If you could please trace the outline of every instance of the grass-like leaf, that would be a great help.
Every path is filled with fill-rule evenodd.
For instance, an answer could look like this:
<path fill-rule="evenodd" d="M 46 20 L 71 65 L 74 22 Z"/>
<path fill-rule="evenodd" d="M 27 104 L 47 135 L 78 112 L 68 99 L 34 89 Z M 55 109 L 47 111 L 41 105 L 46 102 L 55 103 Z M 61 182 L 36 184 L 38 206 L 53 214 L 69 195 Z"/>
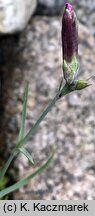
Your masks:
<path fill-rule="evenodd" d="M 18 148 L 19 148 L 26 144 L 29 139 L 34 133 L 42 121 L 52 108 L 55 104 L 56 102 L 59 98 L 59 91 L 56 95 L 46 108 L 42 113 L 36 122 L 30 129 L 28 133 L 26 135 L 18 144 Z"/>
<path fill-rule="evenodd" d="M 54 151 L 52 154 L 48 159 L 44 165 L 43 165 L 30 175 L 22 179 L 16 183 L 11 186 L 9 186 L 9 187 L 5 189 L 0 192 L 0 199 L 4 197 L 6 195 L 22 187 L 23 186 L 25 186 L 28 182 L 30 180 L 35 177 L 35 176 L 39 174 L 47 168 L 51 161 L 54 155 Z"/>
<path fill-rule="evenodd" d="M 23 108 L 21 120 L 21 124 L 18 138 L 18 142 L 17 143 L 21 140 L 22 140 L 22 139 L 24 135 L 25 126 L 26 112 L 27 105 L 28 91 L 28 83 L 26 83 L 24 93 L 24 97 Z M 0 171 L 0 181 L 4 176 L 13 159 L 17 153 L 17 149 L 16 151 L 17 146 L 16 144 L 16 147 L 13 152 L 10 156 L 8 160 L 4 166 Z"/>
<path fill-rule="evenodd" d="M 72 91 L 71 87 L 70 89 L 69 86 L 67 84 L 63 86 L 63 87 L 62 89 L 62 84 L 61 82 L 58 93 L 56 95 L 46 108 L 40 116 L 36 122 L 30 129 L 28 133 L 26 135 L 18 144 L 18 146 L 19 148 L 26 144 L 29 139 L 38 127 L 39 125 L 45 117 L 55 104 L 58 99 L 64 96 Z"/>
<path fill-rule="evenodd" d="M 21 140 L 22 140 L 22 139 L 24 135 L 25 126 L 26 114 L 27 105 L 28 91 L 28 81 L 25 86 L 24 93 L 23 102 L 24 100 L 23 105 L 23 107 L 21 121 L 20 129 L 18 138 L 17 143 Z"/>
<path fill-rule="evenodd" d="M 32 164 L 34 164 L 33 158 L 32 157 L 28 151 L 24 148 L 22 147 L 23 148 L 19 148 L 18 150 L 25 155 Z"/>
<path fill-rule="evenodd" d="M 12 153 L 3 167 L 0 171 L 0 182 L 2 180 L 5 174 L 11 163 L 13 159 L 16 155 L 17 154 L 14 150 Z"/>

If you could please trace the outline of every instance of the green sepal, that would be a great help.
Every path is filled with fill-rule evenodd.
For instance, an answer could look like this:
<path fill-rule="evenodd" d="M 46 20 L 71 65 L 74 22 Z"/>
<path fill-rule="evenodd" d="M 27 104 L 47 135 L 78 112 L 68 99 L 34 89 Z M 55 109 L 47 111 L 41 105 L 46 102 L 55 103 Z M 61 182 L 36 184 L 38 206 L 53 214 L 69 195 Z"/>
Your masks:
<path fill-rule="evenodd" d="M 79 69 L 77 57 L 74 55 L 71 62 L 67 62 L 65 59 L 63 62 L 63 69 L 64 79 L 65 79 L 67 84 L 69 85 L 73 83 L 74 83 L 78 73 L 78 69 Z"/>

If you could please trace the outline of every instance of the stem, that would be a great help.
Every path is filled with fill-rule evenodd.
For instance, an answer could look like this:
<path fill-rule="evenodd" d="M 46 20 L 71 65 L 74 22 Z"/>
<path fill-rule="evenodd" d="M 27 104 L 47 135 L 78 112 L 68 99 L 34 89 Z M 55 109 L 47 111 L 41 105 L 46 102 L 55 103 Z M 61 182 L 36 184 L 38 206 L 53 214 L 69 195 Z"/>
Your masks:
<path fill-rule="evenodd" d="M 16 147 L 13 152 L 10 156 L 8 160 L 4 166 L 0 171 L 0 180 L 3 178 L 6 172 L 15 156 L 17 152 L 17 148 L 19 148 L 24 144 L 27 142 L 30 137 L 38 127 L 41 122 L 45 117 L 50 110 L 54 105 L 59 98 L 59 93 L 57 93 L 53 100 L 52 100 L 44 111 L 39 118 L 33 127 L 31 127 L 31 128 L 27 134 L 21 141 L 17 143 Z"/>
<path fill-rule="evenodd" d="M 57 100 L 64 96 L 72 91 L 67 84 L 61 89 L 60 88 L 60 92 L 59 90 L 58 92 L 54 98 L 49 104 L 40 116 L 34 125 L 29 131 L 25 137 L 17 144 L 17 148 L 19 148 L 23 145 L 26 144 L 26 143 L 29 139 L 31 136 L 35 131 L 38 127 L 39 125 L 51 109 L 55 104 Z"/>
<path fill-rule="evenodd" d="M 20 147 L 28 141 L 30 137 L 35 131 L 38 127 L 39 125 L 48 113 L 55 104 L 56 102 L 59 98 L 59 93 L 57 93 L 53 100 L 52 100 L 43 112 L 38 119 L 34 125 L 33 127 L 32 125 L 32 127 L 24 138 L 18 143 L 17 147 L 19 148 Z"/>
<path fill-rule="evenodd" d="M 60 89 L 54 98 L 49 104 L 40 116 L 34 125 L 34 126 L 31 127 L 29 131 L 23 139 L 17 143 L 16 147 L 13 151 L 5 165 L 2 169 L 0 173 L 0 178 L 1 180 L 4 176 L 9 166 L 13 159 L 16 155 L 17 153 L 17 149 L 21 148 L 29 139 L 31 136 L 35 131 L 38 127 L 39 125 L 51 109 L 55 104 L 58 99 L 59 101 L 59 99 L 72 91 L 69 87 L 68 85 L 64 85 L 66 86 L 62 86 L 64 87 Z"/>

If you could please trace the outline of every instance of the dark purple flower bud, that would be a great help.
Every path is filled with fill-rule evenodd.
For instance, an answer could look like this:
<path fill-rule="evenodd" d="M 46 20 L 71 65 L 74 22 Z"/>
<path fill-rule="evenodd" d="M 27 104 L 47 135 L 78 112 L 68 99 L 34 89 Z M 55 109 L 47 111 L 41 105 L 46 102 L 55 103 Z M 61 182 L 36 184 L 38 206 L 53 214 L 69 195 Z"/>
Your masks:
<path fill-rule="evenodd" d="M 78 69 L 78 34 L 77 21 L 75 13 L 71 4 L 67 3 L 66 2 L 65 7 L 62 20 L 62 42 L 63 60 L 63 71 L 64 79 L 65 79 L 67 84 L 70 85 L 70 84 L 74 84 L 76 79 L 77 79 Z"/>
<path fill-rule="evenodd" d="M 62 23 L 62 42 L 63 56 L 63 60 L 66 60 L 67 62 L 71 62 L 72 59 L 74 55 L 78 55 L 78 36 L 77 19 L 75 13 L 71 4 L 67 3 L 66 2 L 63 14 Z"/>

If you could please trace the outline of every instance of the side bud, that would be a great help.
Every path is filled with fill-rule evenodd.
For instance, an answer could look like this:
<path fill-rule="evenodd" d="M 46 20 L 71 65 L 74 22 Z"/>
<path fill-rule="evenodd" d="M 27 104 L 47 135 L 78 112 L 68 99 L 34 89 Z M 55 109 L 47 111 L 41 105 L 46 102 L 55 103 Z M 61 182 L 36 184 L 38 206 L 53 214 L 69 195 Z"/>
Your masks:
<path fill-rule="evenodd" d="M 76 90 L 81 90 L 91 85 L 92 84 L 89 84 L 87 80 L 76 80 L 75 89 Z"/>
<path fill-rule="evenodd" d="M 70 84 L 74 83 L 77 76 L 78 70 L 78 34 L 77 19 L 75 13 L 71 4 L 67 3 L 66 2 L 63 14 L 62 23 L 62 43 L 63 61 L 63 71 L 64 77 L 66 81 L 66 83 L 70 85 Z"/>

